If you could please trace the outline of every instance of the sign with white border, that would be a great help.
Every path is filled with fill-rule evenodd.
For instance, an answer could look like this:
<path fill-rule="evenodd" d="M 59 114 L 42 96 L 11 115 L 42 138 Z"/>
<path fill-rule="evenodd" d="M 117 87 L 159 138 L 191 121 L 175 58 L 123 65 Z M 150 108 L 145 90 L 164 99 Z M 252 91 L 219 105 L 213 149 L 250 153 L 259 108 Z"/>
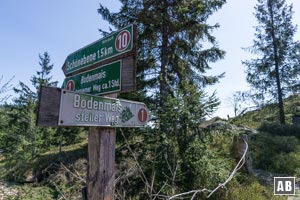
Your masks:
<path fill-rule="evenodd" d="M 67 77 L 64 81 L 62 88 L 68 90 L 77 92 L 90 94 L 97 95 L 109 93 L 118 92 L 121 90 L 121 72 L 122 62 L 119 60 L 99 67 L 88 71 L 77 74 L 73 76 Z"/>
<path fill-rule="evenodd" d="M 295 177 L 274 177 L 274 195 L 295 195 Z"/>
<path fill-rule="evenodd" d="M 72 92 L 66 90 L 62 90 L 61 95 L 61 101 L 60 105 L 58 125 L 61 126 L 91 126 L 114 127 L 141 127 L 147 124 L 150 118 L 148 110 L 145 104 L 140 102 L 131 101 L 91 95 Z"/>
<path fill-rule="evenodd" d="M 134 29 L 132 24 L 128 26 L 114 32 L 78 50 L 68 55 L 62 68 L 62 69 L 66 76 L 72 73 L 89 67 L 90 66 L 108 59 L 122 55 L 133 50 L 134 42 Z"/>

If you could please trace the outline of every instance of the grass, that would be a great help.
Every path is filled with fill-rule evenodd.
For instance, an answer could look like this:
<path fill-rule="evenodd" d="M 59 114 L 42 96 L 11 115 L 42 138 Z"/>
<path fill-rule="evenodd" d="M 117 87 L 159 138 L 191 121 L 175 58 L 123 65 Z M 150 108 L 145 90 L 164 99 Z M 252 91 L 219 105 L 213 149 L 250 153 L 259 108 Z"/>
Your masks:
<path fill-rule="evenodd" d="M 57 199 L 57 192 L 50 187 L 44 186 L 39 186 L 31 184 L 27 184 L 25 185 L 21 185 L 14 187 L 18 192 L 17 195 L 7 197 L 8 200 L 46 200 Z"/>
<path fill-rule="evenodd" d="M 228 195 L 226 199 L 235 200 L 285 200 L 288 198 L 285 196 L 275 196 L 273 193 L 273 186 L 267 186 L 260 184 L 256 178 L 252 176 L 243 174 L 239 174 L 237 180 L 233 181 L 230 185 L 230 191 L 228 191 Z"/>
<path fill-rule="evenodd" d="M 21 182 L 28 181 L 28 177 L 31 177 L 30 181 L 31 183 L 12 185 L 7 186 L 17 190 L 19 194 L 12 196 L 7 196 L 6 199 L 21 200 L 29 200 L 36 199 L 34 200 L 67 199 L 82 199 L 81 190 L 85 180 L 87 163 L 86 159 L 87 157 L 87 141 L 85 140 L 79 143 L 63 147 L 61 154 L 57 147 L 52 149 L 25 163 L 20 163 L 14 170 L 19 173 L 18 177 L 23 177 L 17 180 Z M 0 155 L 0 179 L 4 180 L 8 180 L 7 177 L 8 174 L 5 170 L 5 157 Z"/>
<path fill-rule="evenodd" d="M 65 147 L 64 146 L 62 151 L 61 154 L 57 148 L 56 148 L 46 152 L 38 157 L 32 161 L 33 166 L 33 170 L 42 170 L 44 169 L 52 163 L 55 163 L 62 162 L 66 165 L 70 164 L 75 163 L 75 161 L 81 158 L 87 158 L 87 141 L 82 141 L 81 143 L 70 145 Z"/>

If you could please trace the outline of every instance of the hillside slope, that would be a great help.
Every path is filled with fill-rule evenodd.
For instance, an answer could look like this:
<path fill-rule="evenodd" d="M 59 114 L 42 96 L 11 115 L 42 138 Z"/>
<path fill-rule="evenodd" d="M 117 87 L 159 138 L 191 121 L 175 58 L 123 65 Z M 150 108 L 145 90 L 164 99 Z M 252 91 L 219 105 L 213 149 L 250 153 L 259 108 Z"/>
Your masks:
<path fill-rule="evenodd" d="M 230 120 L 232 124 L 247 126 L 251 128 L 256 129 L 264 122 L 277 123 L 279 123 L 278 116 L 278 111 L 277 104 L 270 104 L 272 105 L 267 105 L 259 109 L 247 112 L 244 114 L 240 116 L 233 118 Z M 298 95 L 294 95 L 284 100 L 284 106 L 286 122 L 287 124 L 291 124 L 292 122 L 292 116 L 296 115 L 300 115 L 300 96 Z"/>

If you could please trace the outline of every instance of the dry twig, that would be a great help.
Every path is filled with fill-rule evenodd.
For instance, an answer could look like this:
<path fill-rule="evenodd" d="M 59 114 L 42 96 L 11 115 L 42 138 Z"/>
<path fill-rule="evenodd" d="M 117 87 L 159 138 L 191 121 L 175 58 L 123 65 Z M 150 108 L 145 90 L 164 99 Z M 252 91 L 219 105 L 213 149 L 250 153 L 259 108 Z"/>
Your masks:
<path fill-rule="evenodd" d="M 245 150 L 241 158 L 234 169 L 233 170 L 230 175 L 224 182 L 219 184 L 215 189 L 211 190 L 205 189 L 207 188 L 202 189 L 189 191 L 184 193 L 179 193 L 181 194 L 174 195 L 168 198 L 168 200 L 170 200 L 175 199 L 180 197 L 180 198 L 184 196 L 193 194 L 193 197 L 192 195 L 191 200 L 193 200 L 199 192 L 200 193 L 205 192 L 209 192 L 209 195 L 208 193 L 207 198 L 210 198 L 215 192 L 221 188 L 224 188 L 227 183 L 232 180 L 232 179 L 237 172 L 244 164 L 246 159 L 245 158 L 248 151 L 248 144 L 244 138 L 243 140 L 246 146 Z"/>

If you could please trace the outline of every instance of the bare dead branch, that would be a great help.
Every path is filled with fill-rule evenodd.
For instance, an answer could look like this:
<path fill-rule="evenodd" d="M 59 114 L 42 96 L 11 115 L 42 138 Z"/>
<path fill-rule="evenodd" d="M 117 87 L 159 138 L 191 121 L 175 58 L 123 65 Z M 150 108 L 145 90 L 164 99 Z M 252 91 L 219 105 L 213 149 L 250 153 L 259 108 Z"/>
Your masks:
<path fill-rule="evenodd" d="M 205 192 L 209 192 L 209 195 L 208 193 L 207 198 L 210 198 L 215 192 L 221 188 L 224 188 L 227 183 L 230 182 L 239 169 L 244 165 L 246 159 L 245 158 L 248 151 L 248 145 L 247 141 L 243 138 L 242 138 L 246 146 L 246 147 L 243 154 L 241 158 L 229 176 L 223 183 L 218 184 L 218 185 L 215 189 L 211 190 L 207 189 L 206 188 L 197 190 L 193 190 L 175 195 L 172 196 L 166 199 L 170 200 L 178 198 L 183 198 L 181 197 L 193 194 L 191 198 L 191 200 L 193 200 L 199 192 L 200 193 Z"/>

